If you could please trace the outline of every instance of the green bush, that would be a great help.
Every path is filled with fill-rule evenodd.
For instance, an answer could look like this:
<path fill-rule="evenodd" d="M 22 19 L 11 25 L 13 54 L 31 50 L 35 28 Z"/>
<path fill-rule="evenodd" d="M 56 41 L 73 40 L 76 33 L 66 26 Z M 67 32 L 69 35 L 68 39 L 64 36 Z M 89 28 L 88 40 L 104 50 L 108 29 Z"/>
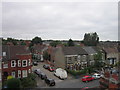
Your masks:
<path fill-rule="evenodd" d="M 12 78 L 12 79 L 7 80 L 7 83 L 6 81 L 7 88 L 20 88 L 21 86 L 21 81 L 20 80 L 16 78 Z"/>
<path fill-rule="evenodd" d="M 72 70 L 67 70 L 67 72 L 75 76 L 78 75 L 85 74 L 87 72 L 84 70 L 76 70 L 78 71 Z"/>
<path fill-rule="evenodd" d="M 23 88 L 27 88 L 36 87 L 37 83 L 35 79 L 36 77 L 36 75 L 31 73 L 32 74 L 28 74 L 28 77 L 24 78 L 21 79 L 22 84 Z"/>
<path fill-rule="evenodd" d="M 91 73 L 95 70 L 94 69 L 93 67 L 88 67 L 82 70 L 75 70 L 77 71 L 73 70 L 69 70 L 67 69 L 66 71 L 71 74 L 75 76 L 78 75 L 80 75 L 88 73 L 90 74 Z"/>

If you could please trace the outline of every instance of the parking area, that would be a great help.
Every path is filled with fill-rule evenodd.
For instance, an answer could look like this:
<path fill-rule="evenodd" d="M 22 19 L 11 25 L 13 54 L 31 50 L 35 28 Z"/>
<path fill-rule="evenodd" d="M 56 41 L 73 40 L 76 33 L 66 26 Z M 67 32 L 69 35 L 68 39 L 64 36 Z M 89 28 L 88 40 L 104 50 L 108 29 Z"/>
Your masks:
<path fill-rule="evenodd" d="M 67 80 L 69 79 L 69 80 L 73 78 L 72 76 L 68 75 L 68 79 L 64 80 L 59 79 L 58 77 L 54 76 L 54 73 L 49 71 L 49 70 L 43 68 L 43 65 L 46 63 L 42 62 L 39 62 L 37 66 L 33 66 L 32 69 L 33 71 L 37 69 L 39 69 L 45 74 L 46 74 L 48 78 L 53 79 L 54 79 L 56 84 Z M 47 86 L 44 80 L 41 80 L 40 77 L 37 77 L 36 81 L 37 79 L 37 86 L 39 87 L 43 87 Z"/>
<path fill-rule="evenodd" d="M 81 81 L 82 77 L 81 75 L 80 78 L 76 79 L 76 78 L 68 74 L 68 75 L 67 79 L 63 80 L 59 79 L 58 77 L 54 76 L 54 72 L 50 72 L 49 70 L 43 68 L 43 65 L 46 63 L 42 62 L 39 62 L 37 66 L 33 66 L 32 69 L 33 71 L 37 69 L 39 69 L 45 74 L 46 74 L 49 79 L 54 79 L 56 84 L 55 86 L 51 87 L 52 88 L 79 88 L 90 87 L 90 88 L 94 87 L 98 87 L 99 85 L 99 79 L 91 81 L 87 83 L 85 83 Z M 36 88 L 49 88 L 49 87 L 45 82 L 43 79 L 42 81 L 40 77 L 38 77 L 36 78 L 37 84 L 38 87 Z"/>

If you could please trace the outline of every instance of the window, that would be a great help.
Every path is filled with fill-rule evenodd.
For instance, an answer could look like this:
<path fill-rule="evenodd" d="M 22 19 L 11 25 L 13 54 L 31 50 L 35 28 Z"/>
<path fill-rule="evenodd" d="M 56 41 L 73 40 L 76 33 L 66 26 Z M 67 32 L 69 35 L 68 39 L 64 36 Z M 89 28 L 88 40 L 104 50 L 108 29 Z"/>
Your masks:
<path fill-rule="evenodd" d="M 6 56 L 6 52 L 3 52 L 3 56 Z"/>
<path fill-rule="evenodd" d="M 8 64 L 4 64 L 3 67 L 4 68 L 8 68 Z"/>
<path fill-rule="evenodd" d="M 74 57 L 75 61 L 77 61 L 77 56 Z"/>
<path fill-rule="evenodd" d="M 79 54 L 78 57 L 79 61 L 81 57 Z"/>
<path fill-rule="evenodd" d="M 27 70 L 23 70 L 22 73 L 22 77 L 27 77 Z"/>
<path fill-rule="evenodd" d="M 23 60 L 22 63 L 22 67 L 26 67 L 27 65 L 27 60 Z"/>
<path fill-rule="evenodd" d="M 31 73 L 31 69 L 30 70 L 29 68 L 28 73 Z"/>
<path fill-rule="evenodd" d="M 21 60 L 18 60 L 18 67 L 21 67 Z"/>
<path fill-rule="evenodd" d="M 70 64 L 72 63 L 72 58 L 70 57 L 67 58 L 67 63 Z"/>
<path fill-rule="evenodd" d="M 16 66 L 16 62 L 17 61 L 13 60 L 11 62 L 11 67 L 15 67 Z"/>
<path fill-rule="evenodd" d="M 18 70 L 18 78 L 21 78 L 21 70 Z"/>
<path fill-rule="evenodd" d="M 14 70 L 11 74 L 15 79 L 15 72 Z"/>

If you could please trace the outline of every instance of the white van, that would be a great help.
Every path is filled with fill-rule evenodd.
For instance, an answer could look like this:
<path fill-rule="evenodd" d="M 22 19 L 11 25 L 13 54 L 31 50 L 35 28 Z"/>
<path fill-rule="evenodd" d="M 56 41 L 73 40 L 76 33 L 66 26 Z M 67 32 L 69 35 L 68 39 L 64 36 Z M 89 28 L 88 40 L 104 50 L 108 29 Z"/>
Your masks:
<path fill-rule="evenodd" d="M 60 78 L 61 79 L 67 79 L 67 74 L 66 70 L 62 69 L 63 68 L 59 68 L 55 70 L 54 75 Z"/>

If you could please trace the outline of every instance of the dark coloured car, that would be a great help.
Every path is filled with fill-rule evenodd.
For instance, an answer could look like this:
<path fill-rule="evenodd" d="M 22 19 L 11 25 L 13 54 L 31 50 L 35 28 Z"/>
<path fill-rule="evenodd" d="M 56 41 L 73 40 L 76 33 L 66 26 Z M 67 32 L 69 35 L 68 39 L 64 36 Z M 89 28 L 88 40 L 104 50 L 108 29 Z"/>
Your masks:
<path fill-rule="evenodd" d="M 45 79 L 45 82 L 50 86 L 54 86 L 55 84 L 55 83 L 54 79 L 47 79 L 49 78 Z"/>
<path fill-rule="evenodd" d="M 38 76 L 43 80 L 48 78 L 47 77 L 46 74 L 45 74 L 41 72 Z"/>
<path fill-rule="evenodd" d="M 42 68 L 48 69 L 50 65 L 46 64 L 42 66 L 44 67 Z"/>
<path fill-rule="evenodd" d="M 33 62 L 33 65 L 36 66 L 39 64 L 37 62 Z"/>
<path fill-rule="evenodd" d="M 34 73 L 38 75 L 41 73 L 40 69 L 36 69 L 35 71 L 34 69 Z"/>

